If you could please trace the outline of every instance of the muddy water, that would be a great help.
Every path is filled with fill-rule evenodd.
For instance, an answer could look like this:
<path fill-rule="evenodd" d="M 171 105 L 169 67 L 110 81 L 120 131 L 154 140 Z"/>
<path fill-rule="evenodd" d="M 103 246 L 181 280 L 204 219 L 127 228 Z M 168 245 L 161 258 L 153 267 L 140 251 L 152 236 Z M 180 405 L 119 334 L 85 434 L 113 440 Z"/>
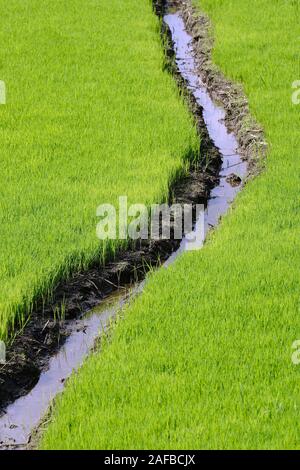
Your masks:
<path fill-rule="evenodd" d="M 46 413 L 52 399 L 63 390 L 65 381 L 82 363 L 84 359 L 91 351 L 95 343 L 96 338 L 109 326 L 111 320 L 125 303 L 143 289 L 144 282 L 129 290 L 119 291 L 84 318 L 70 322 L 70 335 L 56 356 L 51 359 L 48 369 L 42 373 L 38 383 L 28 395 L 17 400 L 7 408 L 6 412 L 0 419 L 0 448 L 21 448 L 26 446 L 32 432 Z M 192 38 L 186 33 L 183 20 L 179 13 L 165 15 L 164 20 L 171 30 L 176 56 L 176 60 L 178 68 L 197 101 L 203 110 L 203 117 L 210 137 L 222 156 L 222 165 L 219 185 L 212 190 L 205 212 L 204 227 L 205 235 L 210 228 L 216 226 L 220 217 L 225 213 L 240 189 L 240 185 L 232 186 L 226 179 L 233 173 L 243 179 L 247 173 L 247 165 L 240 157 L 237 150 L 238 145 L 234 135 L 228 132 L 224 121 L 226 113 L 211 100 L 203 83 L 196 73 L 196 66 L 192 49 Z M 179 250 L 172 255 L 164 265 L 168 267 L 178 256 L 189 248 L 188 237 L 182 240 Z M 201 217 L 196 223 L 194 231 L 200 231 L 203 221 Z M 201 239 L 198 248 L 203 246 Z"/>

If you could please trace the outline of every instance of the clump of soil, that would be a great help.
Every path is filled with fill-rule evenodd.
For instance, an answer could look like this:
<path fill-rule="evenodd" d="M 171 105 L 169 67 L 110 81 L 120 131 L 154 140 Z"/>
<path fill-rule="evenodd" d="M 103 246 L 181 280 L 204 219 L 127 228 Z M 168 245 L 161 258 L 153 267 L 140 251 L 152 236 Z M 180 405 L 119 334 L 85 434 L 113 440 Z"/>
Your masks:
<path fill-rule="evenodd" d="M 226 178 L 226 182 L 228 182 L 232 187 L 236 187 L 240 185 L 242 183 L 242 179 L 237 175 L 233 173 L 232 173 Z"/>

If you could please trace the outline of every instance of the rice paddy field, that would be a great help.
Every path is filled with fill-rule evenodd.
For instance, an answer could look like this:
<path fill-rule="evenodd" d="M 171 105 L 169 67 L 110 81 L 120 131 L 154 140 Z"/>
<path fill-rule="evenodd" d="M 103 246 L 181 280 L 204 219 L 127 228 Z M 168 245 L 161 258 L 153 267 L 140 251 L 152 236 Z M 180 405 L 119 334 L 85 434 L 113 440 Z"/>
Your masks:
<path fill-rule="evenodd" d="M 71 449 L 300 449 L 300 366 L 292 361 L 293 343 L 300 338 L 300 201 L 300 153 L 299 146 L 300 106 L 292 102 L 293 83 L 300 78 L 299 34 L 300 6 L 299 0 L 193 0 L 193 5 L 211 18 L 215 40 L 213 61 L 226 77 L 242 85 L 254 118 L 262 125 L 268 145 L 267 158 L 261 173 L 248 181 L 217 228 L 211 232 L 202 250 L 183 253 L 171 266 L 149 273 L 144 291 L 125 307 L 108 335 L 103 335 L 97 347 L 67 382 L 64 391 L 52 403 L 50 416 L 43 425 L 38 445 L 42 450 Z M 199 143 L 194 120 L 179 92 L 173 77 L 165 69 L 159 19 L 154 15 L 151 0 L 44 0 L 0 0 L 1 21 L 0 78 L 6 85 L 7 103 L 0 106 L 0 210 L 1 232 L 0 273 L 0 339 L 7 340 L 15 329 L 27 320 L 34 300 L 49 294 L 57 281 L 112 257 L 122 241 L 100 242 L 96 236 L 96 208 L 103 203 L 117 204 L 119 195 L 128 195 L 129 202 L 149 204 L 166 200 L 171 182 L 188 167 L 187 155 L 197 155 Z"/>
<path fill-rule="evenodd" d="M 164 57 L 159 31 L 159 23 L 148 0 L 137 2 L 130 0 L 71 0 L 26 0 L 0 0 L 1 21 L 0 78 L 6 85 L 6 104 L 0 106 L 0 134 L 1 148 L 0 171 L 0 214 L 1 236 L 0 271 L 0 339 L 7 340 L 14 328 L 24 323 L 31 309 L 33 300 L 47 295 L 58 280 L 113 255 L 119 242 L 100 243 L 96 236 L 96 209 L 101 203 L 116 204 L 120 195 L 127 195 L 129 201 L 148 204 L 162 201 L 168 196 L 169 184 L 178 172 L 186 168 L 185 156 L 197 151 L 199 145 L 192 119 L 178 94 L 177 86 L 171 76 L 164 71 Z"/>
<path fill-rule="evenodd" d="M 221 0 L 195 0 L 194 4 L 209 14 L 214 26 L 215 43 L 214 60 L 226 76 L 242 84 L 250 103 L 251 112 L 264 128 L 269 147 L 266 167 L 260 176 L 250 182 L 239 195 L 232 209 L 209 239 L 201 252 L 184 254 L 174 265 L 151 275 L 144 292 L 125 312 L 125 320 L 119 321 L 110 339 L 102 343 L 102 349 L 87 360 L 79 372 L 72 377 L 64 393 L 56 402 L 51 423 L 42 439 L 41 449 L 97 448 L 102 449 L 171 449 L 300 449 L 300 402 L 299 393 L 300 369 L 291 362 L 292 344 L 300 335 L 299 267 L 300 263 L 300 211 L 299 203 L 300 167 L 299 142 L 300 108 L 291 103 L 292 83 L 300 76 L 299 45 L 299 2 L 282 0 Z"/>

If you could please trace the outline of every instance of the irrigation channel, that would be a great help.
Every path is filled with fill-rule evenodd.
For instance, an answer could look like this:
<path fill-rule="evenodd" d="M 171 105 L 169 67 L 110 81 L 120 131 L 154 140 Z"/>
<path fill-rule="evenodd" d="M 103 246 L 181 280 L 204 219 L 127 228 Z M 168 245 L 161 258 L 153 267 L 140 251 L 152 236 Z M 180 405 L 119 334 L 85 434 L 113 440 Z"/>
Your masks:
<path fill-rule="evenodd" d="M 65 382 L 72 372 L 80 367 L 83 361 L 92 350 L 99 335 L 108 328 L 112 320 L 120 309 L 142 290 L 146 281 L 142 281 L 127 289 L 123 287 L 111 295 L 96 308 L 82 317 L 70 321 L 70 334 L 60 349 L 51 359 L 46 369 L 42 372 L 38 381 L 32 390 L 28 394 L 17 399 L 7 407 L 4 413 L 0 418 L 0 448 L 27 448 L 31 435 L 46 414 L 52 400 L 58 393 L 63 391 Z M 221 216 L 225 214 L 228 208 L 241 188 L 243 179 L 247 176 L 247 164 L 238 153 L 238 144 L 234 134 L 227 130 L 225 122 L 225 111 L 213 102 L 209 95 L 206 87 L 199 76 L 194 56 L 191 37 L 186 31 L 184 21 L 179 11 L 175 12 L 164 14 L 164 27 L 169 29 L 172 39 L 177 68 L 187 87 L 202 110 L 202 116 L 210 138 L 222 158 L 222 162 L 218 178 L 218 184 L 211 190 L 205 211 L 205 234 L 212 227 L 216 226 Z M 183 239 L 178 249 L 170 256 L 161 269 L 165 268 L 186 250 L 186 239 Z M 235 185 L 231 180 L 232 174 L 235 178 Z M 194 229 L 197 230 L 197 220 Z"/>

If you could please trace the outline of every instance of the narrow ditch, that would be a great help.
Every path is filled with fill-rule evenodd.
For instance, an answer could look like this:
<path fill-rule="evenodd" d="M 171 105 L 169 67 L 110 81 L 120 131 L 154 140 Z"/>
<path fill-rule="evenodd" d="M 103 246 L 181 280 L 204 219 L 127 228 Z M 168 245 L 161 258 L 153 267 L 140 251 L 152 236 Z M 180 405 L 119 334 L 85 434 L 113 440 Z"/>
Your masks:
<path fill-rule="evenodd" d="M 70 279 L 57 285 L 50 300 L 36 303 L 29 322 L 8 350 L 8 362 L 0 371 L 0 444 L 1 448 L 25 448 L 30 441 L 32 432 L 38 425 L 56 394 L 62 391 L 66 380 L 74 370 L 78 368 L 93 348 L 97 337 L 109 328 L 117 312 L 143 289 L 146 275 L 150 268 L 170 265 L 186 248 L 185 239 L 181 240 L 166 240 L 143 242 L 129 250 L 120 251 L 115 260 L 102 267 L 95 265 L 87 272 L 77 274 Z M 172 72 L 195 118 L 201 140 L 200 163 L 190 168 L 189 174 L 178 179 L 170 188 L 170 202 L 196 204 L 205 203 L 205 232 L 216 226 L 236 196 L 248 174 L 248 164 L 239 153 L 240 145 L 228 123 L 225 110 L 214 103 L 201 76 L 193 38 L 187 31 L 187 10 L 180 9 L 185 2 L 170 2 L 170 10 L 165 0 L 155 0 L 154 4 L 156 12 L 162 19 L 162 35 L 166 53 L 166 65 Z M 53 314 L 64 302 L 65 320 L 55 322 Z"/>

